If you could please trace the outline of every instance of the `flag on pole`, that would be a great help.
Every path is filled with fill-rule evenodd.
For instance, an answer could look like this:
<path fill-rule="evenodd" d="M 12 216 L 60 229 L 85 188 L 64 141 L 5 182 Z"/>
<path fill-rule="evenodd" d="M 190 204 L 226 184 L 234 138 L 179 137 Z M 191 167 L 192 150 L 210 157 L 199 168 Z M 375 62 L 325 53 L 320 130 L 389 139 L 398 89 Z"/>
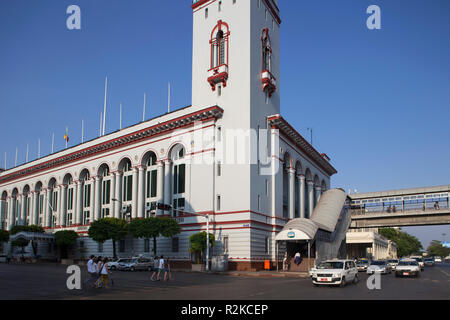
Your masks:
<path fill-rule="evenodd" d="M 67 144 L 69 142 L 68 129 L 66 126 L 66 131 L 64 136 L 64 140 L 66 141 Z"/>

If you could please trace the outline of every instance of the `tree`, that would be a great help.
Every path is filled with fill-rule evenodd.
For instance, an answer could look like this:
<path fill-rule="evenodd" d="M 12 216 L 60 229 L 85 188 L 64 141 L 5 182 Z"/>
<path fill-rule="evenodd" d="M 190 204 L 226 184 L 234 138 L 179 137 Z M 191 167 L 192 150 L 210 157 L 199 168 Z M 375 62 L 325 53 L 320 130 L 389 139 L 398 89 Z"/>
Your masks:
<path fill-rule="evenodd" d="M 441 242 L 437 240 L 433 240 L 430 244 L 427 249 L 427 253 L 431 256 L 436 256 L 445 257 L 449 255 L 450 255 L 450 248 L 444 247 Z"/>
<path fill-rule="evenodd" d="M 207 248 L 206 241 L 206 232 L 201 232 L 199 233 L 194 234 L 189 238 L 190 242 L 190 246 L 189 251 L 190 252 L 195 254 L 195 260 L 197 264 L 199 264 L 201 259 L 202 254 L 206 249 Z M 210 233 L 209 236 L 209 241 L 210 247 L 214 247 L 215 245 L 215 237 L 214 235 Z"/>
<path fill-rule="evenodd" d="M 401 257 L 408 256 L 412 254 L 418 254 L 423 247 L 420 241 L 415 237 L 399 230 L 391 228 L 383 228 L 378 232 L 383 236 L 388 239 L 396 243 L 398 250 L 398 256 Z"/>
<path fill-rule="evenodd" d="M 24 226 L 20 225 L 16 225 L 11 228 L 10 234 L 13 235 L 22 232 L 45 233 L 43 232 L 45 232 L 43 228 L 41 226 L 35 225 Z"/>
<path fill-rule="evenodd" d="M 88 231 L 88 236 L 97 242 L 102 243 L 108 240 L 112 240 L 113 246 L 113 251 L 114 259 L 118 258 L 117 257 L 116 252 L 116 242 L 124 239 L 128 233 L 128 225 L 126 221 L 122 219 L 114 218 L 103 218 L 92 223 Z"/>
<path fill-rule="evenodd" d="M 3 249 L 3 243 L 7 243 L 9 240 L 9 232 L 5 230 L 0 230 L 0 247 L 2 251 Z"/>
<path fill-rule="evenodd" d="M 68 230 L 64 230 L 66 231 L 59 231 L 54 234 L 56 244 L 60 250 L 60 258 L 65 259 L 67 258 L 68 254 L 68 249 L 76 244 L 76 241 L 78 237 L 78 234 L 74 231 Z"/>
<path fill-rule="evenodd" d="M 157 251 L 157 243 L 156 239 L 160 236 L 170 238 L 180 233 L 181 229 L 178 223 L 173 219 L 169 218 L 153 217 L 149 217 L 151 218 L 133 220 L 129 225 L 129 230 L 130 234 L 136 238 L 153 239 L 153 251 L 155 255 Z"/>

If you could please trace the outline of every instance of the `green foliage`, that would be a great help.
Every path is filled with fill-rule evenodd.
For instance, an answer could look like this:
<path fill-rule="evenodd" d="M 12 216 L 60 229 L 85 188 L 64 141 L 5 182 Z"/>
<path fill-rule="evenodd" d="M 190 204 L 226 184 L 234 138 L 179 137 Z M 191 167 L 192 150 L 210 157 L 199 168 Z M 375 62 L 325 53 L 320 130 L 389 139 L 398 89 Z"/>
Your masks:
<path fill-rule="evenodd" d="M 0 243 L 7 242 L 9 241 L 9 232 L 5 230 L 0 230 Z"/>
<path fill-rule="evenodd" d="M 153 250 L 156 254 L 156 239 L 160 236 L 170 238 L 180 233 L 181 229 L 178 223 L 173 219 L 169 218 L 153 217 L 149 217 L 151 218 L 133 220 L 129 225 L 129 233 L 137 238 L 141 238 L 148 239 L 153 238 L 153 242 L 154 246 Z"/>
<path fill-rule="evenodd" d="M 29 242 L 29 241 L 23 238 L 19 238 L 11 242 L 11 245 L 15 247 L 22 247 L 22 248 L 27 246 Z"/>
<path fill-rule="evenodd" d="M 113 244 L 113 250 L 114 258 L 117 258 L 116 251 L 116 242 L 124 239 L 128 233 L 128 224 L 125 220 L 121 219 L 113 218 L 103 218 L 92 223 L 88 231 L 88 236 L 97 242 L 102 243 L 108 240 L 112 240 Z"/>
<path fill-rule="evenodd" d="M 108 240 L 118 241 L 124 239 L 128 233 L 128 226 L 126 221 L 121 219 L 113 218 L 105 218 L 93 222 L 88 230 L 88 234 L 90 238 L 97 242 L 103 243 Z"/>
<path fill-rule="evenodd" d="M 55 238 L 55 241 L 57 245 L 62 247 L 67 246 L 69 247 L 75 245 L 78 237 L 78 234 L 74 231 L 68 230 L 64 230 L 66 231 L 59 231 L 54 234 Z"/>
<path fill-rule="evenodd" d="M 45 233 L 43 232 L 45 232 L 43 228 L 40 226 L 34 225 L 24 226 L 20 225 L 16 225 L 11 228 L 10 234 L 13 235 L 22 232 Z"/>
<path fill-rule="evenodd" d="M 450 248 L 444 247 L 441 242 L 437 240 L 433 240 L 430 244 L 428 248 L 427 247 L 427 252 L 429 256 L 436 256 L 445 257 L 449 255 L 450 255 Z"/>
<path fill-rule="evenodd" d="M 404 232 L 391 228 L 383 228 L 378 232 L 384 237 L 395 242 L 398 248 L 398 256 L 401 257 L 408 256 L 414 254 L 420 253 L 420 250 L 423 249 L 421 242 L 415 237 Z"/>
<path fill-rule="evenodd" d="M 190 241 L 190 245 L 189 252 L 194 253 L 195 253 L 196 257 L 196 262 L 199 263 L 201 253 L 203 253 L 206 249 L 207 248 L 206 243 L 206 232 L 202 232 L 191 235 L 189 239 Z M 209 239 L 210 247 L 214 247 L 215 245 L 215 237 L 214 235 L 210 233 L 209 235 Z"/>

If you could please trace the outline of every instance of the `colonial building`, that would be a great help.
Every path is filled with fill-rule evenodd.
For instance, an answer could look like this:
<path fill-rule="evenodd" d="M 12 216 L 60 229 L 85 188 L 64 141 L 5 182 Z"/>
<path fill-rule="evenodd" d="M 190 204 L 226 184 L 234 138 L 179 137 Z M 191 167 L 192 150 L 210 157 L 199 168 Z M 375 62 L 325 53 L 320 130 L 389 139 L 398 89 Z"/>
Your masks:
<path fill-rule="evenodd" d="M 65 229 L 74 230 L 81 235 L 75 255 L 112 255 L 111 243 L 97 244 L 86 236 L 90 223 L 104 217 L 135 219 L 157 215 L 174 217 L 182 227 L 182 233 L 173 239 L 158 238 L 158 252 L 181 262 L 190 262 L 189 235 L 206 229 L 206 219 L 192 214 L 209 215 L 211 232 L 215 234 L 218 243 L 212 250 L 213 255 L 228 254 L 231 268 L 260 268 L 264 259 L 275 259 L 275 236 L 290 219 L 310 217 L 322 193 L 330 188 L 330 177 L 337 172 L 326 155 L 318 152 L 280 115 L 280 57 L 279 50 L 281 18 L 276 0 L 198 0 L 192 2 L 193 18 L 193 50 L 192 105 L 161 116 L 100 137 L 96 139 L 0 173 L 0 187 L 2 227 L 8 229 L 17 224 L 39 224 L 50 233 Z M 119 256 L 149 252 L 152 245 L 144 240 L 128 238 L 119 244 Z M 170 204 L 176 210 L 162 211 L 157 209 L 157 203 Z"/>

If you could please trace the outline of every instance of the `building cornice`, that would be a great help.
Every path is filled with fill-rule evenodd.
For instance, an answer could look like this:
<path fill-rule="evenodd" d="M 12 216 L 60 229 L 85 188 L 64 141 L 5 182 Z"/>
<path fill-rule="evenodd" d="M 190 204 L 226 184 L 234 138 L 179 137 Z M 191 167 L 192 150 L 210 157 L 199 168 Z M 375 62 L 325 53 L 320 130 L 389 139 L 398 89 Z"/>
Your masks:
<path fill-rule="evenodd" d="M 204 109 L 185 115 L 156 124 L 143 129 L 99 143 L 93 145 L 76 151 L 67 150 L 63 152 L 61 156 L 35 165 L 25 166 L 16 171 L 9 173 L 5 171 L 0 178 L 0 184 L 5 183 L 20 178 L 65 165 L 69 163 L 84 159 L 122 147 L 140 142 L 140 141 L 171 132 L 172 131 L 193 125 L 196 121 L 206 121 L 214 118 L 217 119 L 222 117 L 224 110 L 217 106 L 208 108 Z M 155 121 L 154 118 L 148 122 Z"/>
<path fill-rule="evenodd" d="M 310 159 L 330 176 L 331 176 L 337 173 L 337 171 L 329 162 L 326 158 L 322 155 L 295 130 L 280 114 L 268 117 L 269 124 L 272 128 L 276 128 L 280 130 L 280 133 L 290 140 L 297 147 L 308 156 L 310 157 Z"/>

